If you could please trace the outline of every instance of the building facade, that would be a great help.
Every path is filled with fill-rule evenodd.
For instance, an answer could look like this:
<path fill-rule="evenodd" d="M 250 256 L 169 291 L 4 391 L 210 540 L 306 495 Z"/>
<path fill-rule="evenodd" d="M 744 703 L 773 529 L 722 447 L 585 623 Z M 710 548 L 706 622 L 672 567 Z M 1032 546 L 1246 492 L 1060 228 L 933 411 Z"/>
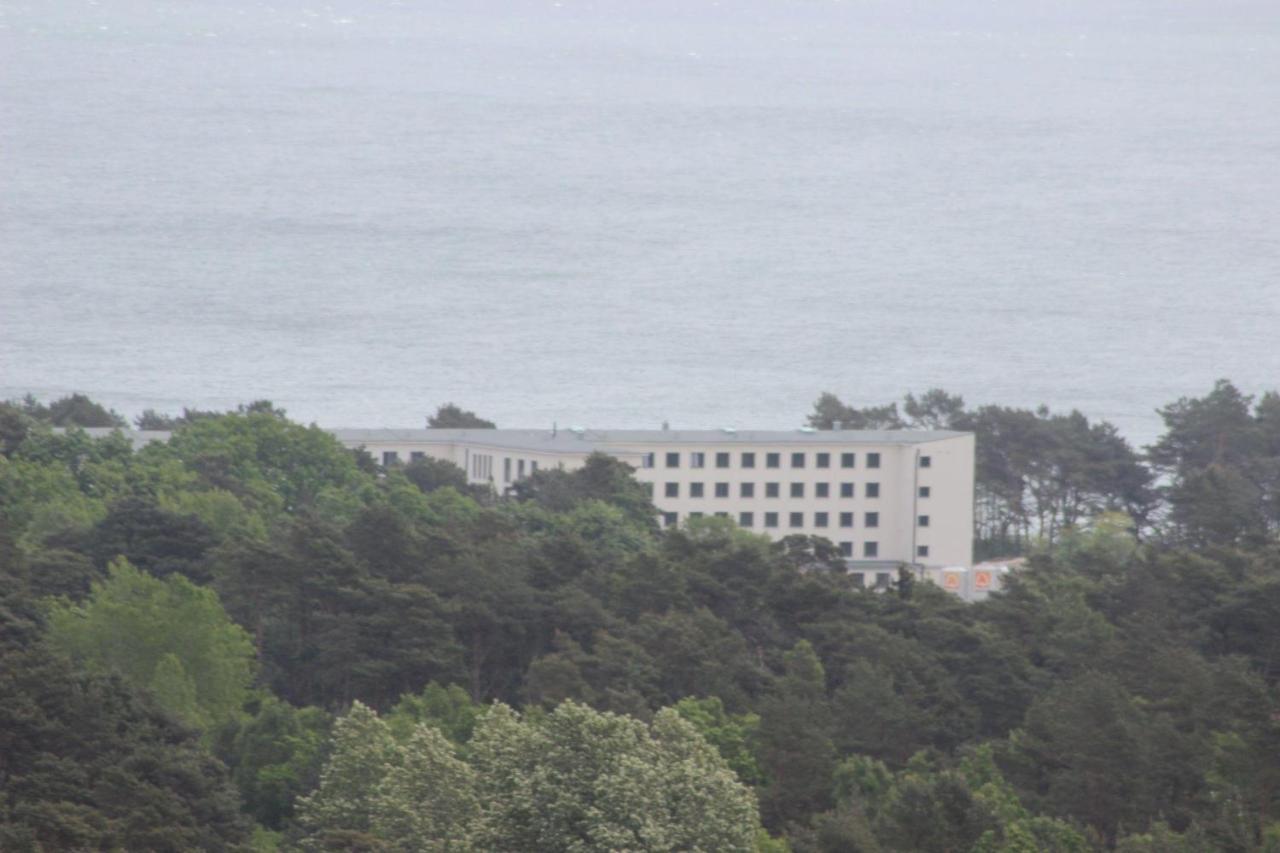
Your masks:
<path fill-rule="evenodd" d="M 382 465 L 406 463 L 423 456 L 451 461 L 463 469 L 473 484 L 490 484 L 500 493 L 541 468 L 577 469 L 592 452 L 605 452 L 635 467 L 638 480 L 649 485 L 663 524 L 669 527 L 700 516 L 730 517 L 743 528 L 778 539 L 791 534 L 819 535 L 836 543 L 844 556 L 871 572 L 867 580 L 882 583 L 894 566 L 904 563 L 923 568 L 972 565 L 975 445 L 973 433 L 937 431 L 536 430 L 336 429 L 333 433 L 346 447 L 366 449 Z"/>
<path fill-rule="evenodd" d="M 975 435 L 951 431 L 888 431 L 574 430 L 451 429 L 337 429 L 329 431 L 347 448 L 365 450 L 385 467 L 427 457 L 450 461 L 464 470 L 471 484 L 490 485 L 500 494 L 540 469 L 578 469 L 594 451 L 609 454 L 634 467 L 636 479 L 648 485 L 663 526 L 671 527 L 702 515 L 732 518 L 742 528 L 778 539 L 792 534 L 819 535 L 836 543 L 855 575 L 869 585 L 889 585 L 899 564 L 914 566 L 919 576 L 962 594 L 960 574 L 972 566 L 975 458 Z M 168 439 L 169 432 L 124 431 L 137 446 Z M 979 582 L 973 592 L 985 594 L 988 588 Z M 90 434 L 109 434 L 111 429 L 90 429 Z"/>

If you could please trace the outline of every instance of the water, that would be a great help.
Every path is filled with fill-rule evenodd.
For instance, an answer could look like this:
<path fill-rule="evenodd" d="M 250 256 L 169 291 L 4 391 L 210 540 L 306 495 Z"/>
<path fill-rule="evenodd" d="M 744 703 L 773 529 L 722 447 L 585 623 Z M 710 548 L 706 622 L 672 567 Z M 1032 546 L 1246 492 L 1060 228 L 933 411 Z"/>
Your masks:
<path fill-rule="evenodd" d="M 509 425 L 790 427 L 798 424 L 823 389 L 863 405 L 940 385 L 978 402 L 1071 407 L 1114 421 L 1138 444 L 1159 433 L 1155 407 L 1229 376 L 1248 392 L 1280 386 L 1280 14 L 1272 0 L 849 0 L 845 2 L 405 2 L 273 0 L 0 0 L 0 397 L 85 391 L 124 411 L 222 406 L 264 396 L 321 425 L 410 426 L 448 399 Z"/>

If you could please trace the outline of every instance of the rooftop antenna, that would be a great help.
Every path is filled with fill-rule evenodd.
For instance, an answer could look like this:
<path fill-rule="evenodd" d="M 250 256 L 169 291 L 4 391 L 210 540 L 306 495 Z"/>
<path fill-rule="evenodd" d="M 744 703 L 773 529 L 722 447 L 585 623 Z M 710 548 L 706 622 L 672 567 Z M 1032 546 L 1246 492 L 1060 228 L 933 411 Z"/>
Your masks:
<path fill-rule="evenodd" d="M 556 438 L 558 431 L 558 425 L 556 421 L 553 421 L 552 431 L 551 432 L 552 438 Z"/>
<path fill-rule="evenodd" d="M 661 429 L 664 431 L 669 431 L 670 427 L 668 420 L 663 420 Z"/>

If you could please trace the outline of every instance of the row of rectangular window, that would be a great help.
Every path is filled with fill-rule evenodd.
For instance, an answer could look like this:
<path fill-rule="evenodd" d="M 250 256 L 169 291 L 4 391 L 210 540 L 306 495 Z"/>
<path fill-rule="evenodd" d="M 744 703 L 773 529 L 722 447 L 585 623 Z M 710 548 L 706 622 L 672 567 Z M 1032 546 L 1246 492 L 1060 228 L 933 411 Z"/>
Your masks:
<path fill-rule="evenodd" d="M 689 454 L 689 468 L 706 468 L 708 453 L 692 450 Z M 814 467 L 821 469 L 832 467 L 832 454 L 827 451 L 814 454 Z M 731 452 L 715 452 L 714 457 L 715 468 L 727 469 L 731 467 Z M 756 467 L 757 452 L 740 452 L 740 468 L 751 469 Z M 795 469 L 806 468 L 808 455 L 803 452 L 792 452 L 790 456 L 790 467 Z M 865 468 L 876 469 L 881 466 L 881 453 L 868 451 L 864 456 Z M 665 468 L 681 468 L 681 452 L 666 452 L 664 456 Z M 764 453 L 766 468 L 781 468 L 782 454 L 778 452 Z M 840 453 L 840 468 L 851 469 L 856 467 L 856 453 Z M 646 453 L 641 456 L 641 467 L 652 468 L 656 466 L 656 453 Z M 922 467 L 928 467 L 928 457 L 921 457 Z"/>
<path fill-rule="evenodd" d="M 776 528 L 780 526 L 781 512 L 762 512 L 763 527 L 768 528 Z M 756 513 L 752 511 L 738 512 L 738 525 L 749 529 L 755 526 Z M 801 512 L 792 512 L 787 514 L 788 526 L 792 528 L 805 528 L 805 514 Z M 815 512 L 813 516 L 813 527 L 818 528 L 826 528 L 830 526 L 831 514 L 824 512 Z M 838 526 L 842 528 L 853 528 L 856 515 L 851 512 L 837 513 Z M 863 527 L 868 528 L 879 528 L 879 512 L 866 512 L 864 516 Z M 678 522 L 678 513 L 666 511 L 663 515 L 665 526 L 672 526 Z M 689 518 L 703 518 L 703 512 L 689 512 Z M 717 511 L 716 516 L 727 517 L 729 513 Z"/>
<path fill-rule="evenodd" d="M 680 498 L 680 482 L 670 481 L 664 484 L 664 498 Z M 714 483 L 714 498 L 730 498 L 731 484 L 725 482 Z M 805 498 L 806 484 L 801 482 L 789 483 L 789 497 L 794 498 Z M 766 498 L 781 498 L 781 483 L 769 482 L 764 484 Z M 864 497 L 877 499 L 880 495 L 880 484 L 875 482 L 864 483 Z M 705 484 L 700 482 L 688 483 L 690 498 L 701 498 L 705 496 Z M 755 498 L 755 483 L 739 483 L 739 498 Z M 830 498 L 830 483 L 815 483 L 814 488 L 814 498 Z M 840 483 L 840 498 L 855 498 L 855 484 L 850 482 Z M 930 496 L 929 487 L 920 487 L 919 496 L 926 499 Z"/>
<path fill-rule="evenodd" d="M 738 525 L 745 528 L 754 527 L 756 514 L 752 511 L 743 511 L 738 513 Z M 816 528 L 826 528 L 830 526 L 831 516 L 826 512 L 814 512 L 812 525 Z M 767 528 L 775 528 L 779 526 L 780 512 L 764 512 L 763 517 L 763 526 Z M 789 528 L 804 528 L 804 512 L 790 512 L 788 516 Z M 850 528 L 854 526 L 855 514 L 851 512 L 842 512 L 837 514 L 840 528 Z M 879 512 L 865 512 L 863 524 L 864 528 L 879 528 Z M 665 523 L 669 526 L 676 523 L 679 514 L 672 512 L 664 513 Z M 917 521 L 919 527 L 930 527 L 930 517 L 926 515 L 919 515 Z M 728 517 L 728 512 L 716 512 L 715 516 Z M 690 517 L 702 517 L 703 513 L 691 512 Z"/>

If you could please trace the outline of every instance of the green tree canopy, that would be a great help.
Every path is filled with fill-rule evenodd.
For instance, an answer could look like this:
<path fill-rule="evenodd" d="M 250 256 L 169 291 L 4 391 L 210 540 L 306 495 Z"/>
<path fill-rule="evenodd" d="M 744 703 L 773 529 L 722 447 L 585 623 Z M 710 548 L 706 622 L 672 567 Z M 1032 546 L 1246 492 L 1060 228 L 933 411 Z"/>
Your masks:
<path fill-rule="evenodd" d="M 435 414 L 428 418 L 428 428 L 437 429 L 492 429 L 496 427 L 494 422 L 481 418 L 472 411 L 464 410 L 452 402 L 439 406 Z"/>
<path fill-rule="evenodd" d="M 253 646 L 247 633 L 228 618 L 213 590 L 196 586 L 177 574 L 164 580 L 148 576 L 121 558 L 111 564 L 107 580 L 95 583 L 90 597 L 81 605 L 55 602 L 49 613 L 48 640 L 56 648 L 68 653 L 97 673 L 118 673 L 138 688 L 152 688 L 165 708 L 194 726 L 207 728 L 230 720 L 239 714 L 254 674 Z"/>

